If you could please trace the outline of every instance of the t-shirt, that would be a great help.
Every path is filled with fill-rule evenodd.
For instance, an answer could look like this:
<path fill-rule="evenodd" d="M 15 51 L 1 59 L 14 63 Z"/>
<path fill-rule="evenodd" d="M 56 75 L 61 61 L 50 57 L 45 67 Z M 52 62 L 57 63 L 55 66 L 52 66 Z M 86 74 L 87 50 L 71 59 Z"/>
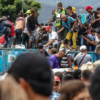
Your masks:
<path fill-rule="evenodd" d="M 50 32 L 49 39 L 50 42 L 53 38 L 54 40 L 55 41 L 51 44 L 55 45 L 58 44 L 58 34 L 54 31 L 53 30 L 51 34 Z"/>
<path fill-rule="evenodd" d="M 67 28 L 68 29 L 70 33 L 72 33 L 71 30 L 71 29 L 73 25 L 75 20 L 71 17 L 67 17 L 67 22 L 62 21 L 62 26 Z M 73 32 L 74 32 L 74 31 L 73 30 Z"/>
<path fill-rule="evenodd" d="M 88 62 L 92 62 L 92 59 L 90 55 L 88 54 L 87 53 L 85 57 L 84 57 L 85 53 L 79 53 L 75 58 L 75 60 L 79 68 L 84 64 Z M 83 60 L 80 65 L 79 64 L 83 57 L 85 58 Z"/>
<path fill-rule="evenodd" d="M 89 14 L 89 18 L 90 22 L 99 18 L 97 15 L 100 14 L 98 12 L 94 11 L 93 12 Z M 96 21 L 93 25 L 92 23 L 92 27 L 95 28 L 99 28 L 100 26 L 100 25 L 99 21 Z"/>
<path fill-rule="evenodd" d="M 100 40 L 97 36 L 95 39 L 96 42 L 99 42 Z"/>
<path fill-rule="evenodd" d="M 59 61 L 57 57 L 55 56 L 57 55 L 53 55 L 49 58 L 49 63 L 51 68 L 52 66 L 52 69 L 59 68 L 59 64 L 58 66 L 59 62 Z"/>
<path fill-rule="evenodd" d="M 95 40 L 97 36 L 97 33 L 95 33 L 94 37 L 92 34 L 88 34 L 88 38 L 92 41 L 96 41 Z"/>
<path fill-rule="evenodd" d="M 70 50 L 66 47 L 62 46 L 64 47 L 60 48 L 60 50 L 64 50 L 66 52 L 64 57 L 62 58 L 61 63 L 61 67 L 69 68 L 67 67 L 69 67 L 67 59 L 67 56 L 70 56 L 71 54 Z"/>
<path fill-rule="evenodd" d="M 80 28 L 79 31 L 79 35 L 87 36 L 85 35 L 87 35 L 88 29 L 85 29 L 84 26 Z"/>
<path fill-rule="evenodd" d="M 46 58 L 48 55 L 48 53 L 44 50 L 40 51 L 40 53 L 44 55 Z"/>

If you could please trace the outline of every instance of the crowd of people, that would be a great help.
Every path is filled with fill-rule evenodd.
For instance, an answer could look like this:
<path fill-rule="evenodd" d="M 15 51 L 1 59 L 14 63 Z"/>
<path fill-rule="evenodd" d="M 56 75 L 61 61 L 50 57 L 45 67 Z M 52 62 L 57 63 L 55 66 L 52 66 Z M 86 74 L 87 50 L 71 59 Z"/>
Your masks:
<path fill-rule="evenodd" d="M 18 100 L 100 100 L 100 88 L 99 90 L 100 84 L 100 80 L 99 76 L 100 72 L 100 64 L 99 55 L 100 51 L 96 52 L 96 45 L 100 44 L 100 8 L 97 8 L 97 11 L 93 11 L 93 7 L 89 6 L 86 7 L 86 11 L 88 12 L 86 22 L 83 24 L 81 20 L 76 13 L 75 7 L 68 6 L 67 9 L 63 8 L 63 5 L 60 1 L 57 5 L 57 10 L 52 10 L 52 19 L 49 19 L 48 23 L 44 25 L 43 23 L 39 24 L 36 14 L 35 9 L 27 10 L 26 17 L 22 11 L 18 14 L 18 18 L 16 19 L 15 24 L 8 20 L 6 16 L 2 16 L 0 19 L 0 46 L 4 48 L 17 48 L 22 46 L 28 49 L 38 49 L 38 52 L 31 52 L 22 54 L 18 56 L 8 69 L 7 74 L 3 80 L 0 80 L 0 100 L 13 100 L 11 99 Z M 91 54 L 87 54 L 87 51 L 91 51 L 95 52 L 96 60 L 98 60 L 94 63 Z M 71 55 L 71 51 L 78 51 L 80 52 L 75 52 L 74 56 Z M 56 21 L 56 27 L 53 27 L 52 22 Z"/>

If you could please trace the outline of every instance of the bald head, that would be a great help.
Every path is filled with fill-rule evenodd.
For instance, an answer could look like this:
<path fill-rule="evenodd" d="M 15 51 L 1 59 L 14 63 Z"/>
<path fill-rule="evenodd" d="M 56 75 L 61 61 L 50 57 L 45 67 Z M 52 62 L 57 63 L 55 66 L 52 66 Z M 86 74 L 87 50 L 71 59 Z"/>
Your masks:
<path fill-rule="evenodd" d="M 67 18 L 65 14 L 62 14 L 61 17 L 64 22 L 68 19 Z"/>
<path fill-rule="evenodd" d="M 57 53 L 57 57 L 60 58 L 64 57 L 65 53 L 65 52 L 61 50 Z"/>

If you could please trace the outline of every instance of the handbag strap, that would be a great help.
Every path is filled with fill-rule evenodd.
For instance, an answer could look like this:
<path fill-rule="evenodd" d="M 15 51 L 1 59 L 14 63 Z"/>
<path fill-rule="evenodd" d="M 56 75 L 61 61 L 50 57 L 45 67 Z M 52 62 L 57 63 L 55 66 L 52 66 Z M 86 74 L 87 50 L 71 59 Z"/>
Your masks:
<path fill-rule="evenodd" d="M 82 62 L 86 55 L 87 54 L 85 54 L 79 63 L 79 67 L 81 63 Z"/>

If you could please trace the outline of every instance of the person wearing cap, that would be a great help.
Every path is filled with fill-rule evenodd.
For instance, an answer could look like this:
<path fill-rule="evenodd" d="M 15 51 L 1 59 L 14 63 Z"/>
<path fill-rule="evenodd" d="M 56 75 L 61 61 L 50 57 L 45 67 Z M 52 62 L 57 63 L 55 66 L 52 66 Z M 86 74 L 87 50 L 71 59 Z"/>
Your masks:
<path fill-rule="evenodd" d="M 59 77 L 55 76 L 54 77 L 53 89 L 53 92 L 59 93 L 60 91 L 60 81 Z"/>
<path fill-rule="evenodd" d="M 26 48 L 29 48 L 29 34 L 30 36 L 27 26 L 27 20 L 29 16 L 31 13 L 30 9 L 29 11 L 28 9 L 25 14 L 26 14 L 27 17 L 24 19 L 24 24 L 23 22 L 24 26 L 23 37 L 23 42 L 24 46 L 26 42 L 27 44 Z"/>
<path fill-rule="evenodd" d="M 57 11 L 56 9 L 53 15 L 53 18 L 48 20 L 51 22 L 57 21 L 56 22 L 57 31 L 59 31 L 62 27 L 62 22 L 61 15 L 64 14 L 67 16 L 69 16 L 67 9 L 63 8 L 63 5 L 60 1 L 57 5 Z M 68 31 L 69 30 L 65 29 L 63 31 L 59 33 L 59 40 L 63 40 L 65 38 Z"/>
<path fill-rule="evenodd" d="M 72 37 L 73 45 L 73 50 L 76 50 L 76 40 L 78 33 L 75 29 L 76 24 L 77 24 L 76 20 L 71 17 L 66 17 L 66 15 L 64 14 L 62 14 L 62 17 L 61 17 L 63 21 L 62 20 L 62 25 L 63 27 L 56 33 L 59 33 L 65 29 L 66 28 L 67 28 L 69 32 L 67 33 L 66 38 L 66 39 L 71 40 Z"/>
<path fill-rule="evenodd" d="M 11 75 L 15 80 L 23 89 L 26 93 L 28 98 L 28 100 L 49 100 L 50 96 L 52 92 L 52 87 L 54 80 L 51 78 L 53 77 L 52 74 L 48 61 L 44 56 L 38 53 L 26 53 L 21 55 L 13 62 L 13 63 L 10 68 L 8 72 L 8 75 Z"/>
<path fill-rule="evenodd" d="M 74 59 L 78 66 L 79 69 L 83 64 L 84 64 L 88 62 L 92 62 L 92 60 L 91 55 L 86 53 L 87 51 L 87 47 L 84 45 L 83 44 L 80 48 L 80 53 L 74 58 L 76 59 Z"/>
<path fill-rule="evenodd" d="M 76 11 L 75 7 L 72 7 L 72 10 L 75 14 L 76 12 Z"/>
<path fill-rule="evenodd" d="M 51 26 L 47 26 L 46 29 L 46 30 L 50 35 L 50 37 L 48 38 L 50 38 L 48 43 L 44 45 L 44 47 L 48 47 L 48 46 L 52 45 L 56 48 L 57 48 L 58 40 L 58 34 L 54 31 L 53 31 Z"/>
<path fill-rule="evenodd" d="M 39 51 L 40 50 L 39 54 L 40 53 L 46 57 L 48 57 L 48 53 L 44 50 L 43 45 L 43 43 L 39 43 L 38 46 Z"/>
<path fill-rule="evenodd" d="M 100 27 L 100 22 L 99 24 L 100 18 L 100 14 L 96 11 L 91 10 L 94 8 L 90 6 L 88 6 L 87 5 L 86 10 L 89 14 L 90 25 L 91 27 L 96 29 L 97 32 L 99 27 Z"/>

